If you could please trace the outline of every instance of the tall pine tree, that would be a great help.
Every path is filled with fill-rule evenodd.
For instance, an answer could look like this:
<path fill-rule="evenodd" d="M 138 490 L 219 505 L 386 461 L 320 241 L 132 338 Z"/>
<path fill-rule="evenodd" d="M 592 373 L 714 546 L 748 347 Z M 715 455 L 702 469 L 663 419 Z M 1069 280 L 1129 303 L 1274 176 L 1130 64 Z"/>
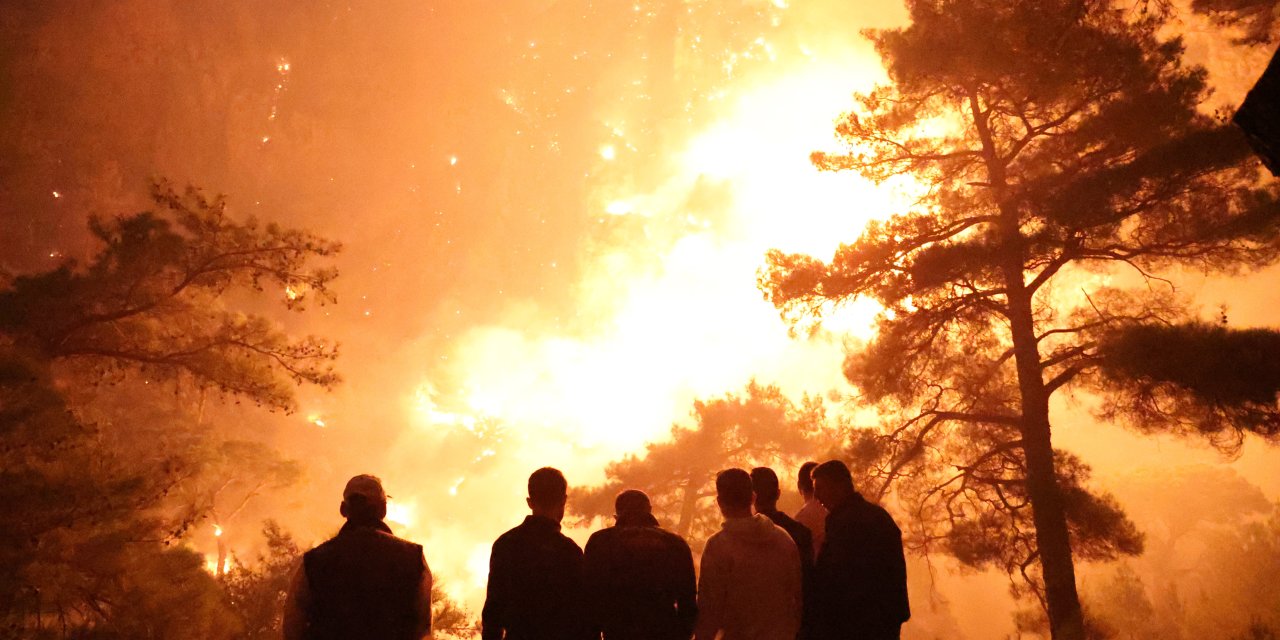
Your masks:
<path fill-rule="evenodd" d="M 854 170 L 875 181 L 906 175 L 928 188 L 916 206 L 866 230 L 827 261 L 772 251 L 759 280 L 767 298 L 793 323 L 817 322 L 828 305 L 867 295 L 884 305 L 875 340 L 847 361 L 846 376 L 871 400 L 904 417 L 884 438 L 888 479 L 905 478 L 951 454 L 957 484 L 988 481 L 1006 510 L 1029 510 L 1034 531 L 1026 568 L 1044 600 L 1054 638 L 1075 640 L 1085 636 L 1072 552 L 1088 519 L 1070 524 L 1071 496 L 1060 479 L 1078 463 L 1053 448 L 1049 397 L 1072 384 L 1107 390 L 1099 347 L 1108 337 L 1137 325 L 1184 322 L 1190 314 L 1168 284 L 1182 267 L 1221 272 L 1260 267 L 1276 261 L 1280 213 L 1273 190 L 1258 187 L 1259 172 L 1240 133 L 1200 109 L 1209 93 L 1204 70 L 1183 63 L 1181 41 L 1160 37 L 1161 16 L 1117 9 L 1107 3 L 1066 0 L 911 0 L 908 28 L 870 32 L 891 81 L 860 97 L 860 106 L 836 126 L 848 152 L 813 156 L 821 170 Z M 918 500 L 939 499 L 940 491 L 919 487 Z M 950 515 L 961 522 L 971 515 L 961 508 Z M 1127 277 L 1141 286 L 1121 287 Z"/>

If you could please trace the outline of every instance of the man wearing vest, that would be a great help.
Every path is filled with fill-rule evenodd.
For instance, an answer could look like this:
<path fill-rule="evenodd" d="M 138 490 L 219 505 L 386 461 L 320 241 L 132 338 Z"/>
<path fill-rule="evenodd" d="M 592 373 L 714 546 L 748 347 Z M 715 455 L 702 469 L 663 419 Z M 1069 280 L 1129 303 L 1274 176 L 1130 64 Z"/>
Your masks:
<path fill-rule="evenodd" d="M 429 635 L 431 627 L 430 597 L 432 577 L 420 545 L 395 537 L 384 521 L 387 497 L 378 478 L 368 475 L 352 477 L 345 487 L 340 512 L 348 520 L 335 537 L 304 554 L 300 567 L 295 571 L 286 603 L 283 623 L 285 640 L 320 640 L 358 638 L 373 640 L 418 640 Z"/>

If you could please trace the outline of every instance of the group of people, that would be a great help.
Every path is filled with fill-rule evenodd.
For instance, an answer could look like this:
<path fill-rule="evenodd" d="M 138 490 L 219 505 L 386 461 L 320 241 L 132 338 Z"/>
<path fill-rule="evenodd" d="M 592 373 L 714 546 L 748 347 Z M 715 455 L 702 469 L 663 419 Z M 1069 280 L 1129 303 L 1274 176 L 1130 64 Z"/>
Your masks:
<path fill-rule="evenodd" d="M 647 495 L 635 489 L 623 491 L 615 500 L 615 525 L 591 534 L 584 551 L 560 530 L 569 491 L 564 475 L 554 468 L 541 468 L 529 476 L 527 501 L 531 514 L 493 543 L 482 623 L 483 640 L 715 640 L 879 640 L 900 638 L 900 627 L 910 616 L 901 532 L 886 510 L 866 500 L 855 490 L 848 466 L 836 460 L 801 466 L 798 487 L 806 502 L 793 519 L 776 508 L 781 492 L 777 474 L 768 468 L 722 470 L 715 479 L 716 500 L 725 523 L 706 543 L 697 574 L 690 546 L 678 535 L 660 528 Z M 286 640 L 330 638 L 422 638 L 430 633 L 431 574 L 420 546 L 393 536 L 385 524 L 386 494 L 375 476 L 353 477 L 344 491 L 341 511 L 348 521 L 335 537 L 306 553 L 293 577 L 283 618 Z"/>

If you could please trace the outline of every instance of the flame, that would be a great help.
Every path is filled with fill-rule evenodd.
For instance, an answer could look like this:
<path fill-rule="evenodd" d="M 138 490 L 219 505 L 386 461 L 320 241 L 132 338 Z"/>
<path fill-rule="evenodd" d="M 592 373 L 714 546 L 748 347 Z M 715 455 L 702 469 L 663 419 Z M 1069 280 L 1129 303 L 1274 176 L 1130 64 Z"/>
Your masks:
<path fill-rule="evenodd" d="M 604 254 L 581 287 L 581 308 L 608 310 L 593 320 L 600 329 L 585 337 L 531 334 L 519 327 L 483 327 L 463 336 L 458 347 L 463 393 L 459 395 L 469 410 L 455 413 L 439 410 L 439 395 L 429 381 L 419 388 L 415 408 L 424 422 L 473 429 L 482 415 L 520 426 L 529 439 L 560 443 L 557 456 L 586 447 L 613 458 L 665 433 L 672 421 L 686 414 L 691 400 L 739 388 L 754 375 L 771 375 L 796 390 L 821 391 L 839 384 L 840 345 L 794 342 L 757 289 L 754 276 L 770 247 L 827 256 L 874 217 L 890 214 L 903 185 L 881 188 L 848 173 L 820 173 L 807 161 L 810 151 L 832 145 L 832 119 L 852 107 L 849 66 L 831 65 L 788 76 L 743 93 L 724 118 L 693 138 L 678 158 L 677 171 L 650 192 L 610 202 L 604 210 L 613 216 L 634 213 L 636 200 L 645 202 L 646 217 L 677 236 L 658 261 L 633 269 L 635 248 L 623 245 Z M 877 307 L 864 302 L 829 316 L 830 326 L 867 337 Z M 723 185 L 731 195 L 720 211 L 693 213 L 681 207 L 695 190 L 708 182 Z M 590 456 L 573 460 L 597 475 L 602 459 Z M 547 446 L 529 448 L 529 453 L 546 453 Z"/>
<path fill-rule="evenodd" d="M 214 528 L 214 533 L 215 537 L 221 537 L 223 534 L 223 530 L 220 526 L 215 524 L 213 528 Z"/>
<path fill-rule="evenodd" d="M 411 501 L 404 502 L 388 499 L 387 503 L 386 520 L 391 523 L 399 525 L 407 530 L 412 530 L 416 522 L 416 502 Z"/>
<path fill-rule="evenodd" d="M 824 314 L 824 324 L 834 332 L 813 340 L 794 340 L 756 286 L 756 275 L 769 248 L 829 257 L 842 241 L 851 241 L 870 220 L 888 215 L 919 192 L 914 184 L 894 181 L 877 186 L 850 173 L 819 173 L 808 160 L 814 150 L 833 148 L 834 121 L 854 106 L 853 92 L 868 89 L 884 75 L 871 50 L 825 51 L 818 44 L 795 55 L 762 38 L 747 53 L 776 62 L 767 76 L 744 77 L 715 94 L 720 116 L 651 168 L 643 184 L 620 160 L 626 134 L 637 134 L 622 113 L 601 118 L 613 137 L 594 149 L 600 160 L 614 165 L 588 195 L 602 225 L 623 217 L 638 232 L 608 246 L 592 248 L 576 285 L 575 331 L 561 330 L 558 323 L 530 322 L 527 312 L 513 312 L 510 321 L 475 327 L 453 338 L 452 351 L 422 379 L 405 403 L 419 428 L 401 440 L 408 447 L 430 432 L 451 446 L 472 446 L 433 474 L 438 492 L 456 497 L 465 482 L 468 494 L 482 499 L 464 516 L 443 511 L 440 525 L 431 527 L 431 543 L 445 575 L 466 576 L 454 583 L 477 599 L 485 586 L 491 541 L 511 519 L 500 514 L 522 513 L 524 475 L 545 464 L 561 468 L 573 486 L 599 482 L 606 463 L 666 436 L 673 422 L 686 422 L 692 401 L 741 389 L 751 378 L 781 385 L 787 393 L 822 392 L 840 386 L 843 336 L 869 337 L 877 305 L 864 301 Z M 527 111 L 511 92 L 502 89 L 498 96 L 518 114 Z"/>

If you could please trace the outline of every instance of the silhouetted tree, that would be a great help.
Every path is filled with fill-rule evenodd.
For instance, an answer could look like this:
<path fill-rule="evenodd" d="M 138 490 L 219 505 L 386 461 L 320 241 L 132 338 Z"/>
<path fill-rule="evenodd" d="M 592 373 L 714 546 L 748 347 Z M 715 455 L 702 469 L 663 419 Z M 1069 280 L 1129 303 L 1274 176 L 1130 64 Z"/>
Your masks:
<path fill-rule="evenodd" d="M 1240 36 L 1234 39 L 1235 44 L 1261 45 L 1273 42 L 1280 27 L 1277 11 L 1280 6 L 1275 0 L 1192 0 L 1191 7 L 1194 12 L 1204 14 L 1220 25 L 1239 28 L 1242 32 Z"/>
<path fill-rule="evenodd" d="M 298 310 L 306 299 L 333 300 L 326 286 L 337 273 L 310 263 L 337 250 L 337 245 L 298 231 L 231 221 L 222 199 L 208 199 L 191 189 L 181 196 L 162 184 L 153 191 L 159 210 L 90 224 L 102 247 L 85 265 L 68 263 L 50 272 L 15 277 L 0 288 L 0 539 L 0 618 L 7 633 L 108 637 L 226 637 L 237 630 L 222 590 L 204 570 L 204 559 L 189 550 L 171 548 L 193 520 L 220 508 L 232 511 L 267 484 L 289 481 L 298 469 L 261 445 L 227 439 L 197 415 L 202 408 L 182 401 L 212 391 L 282 411 L 293 408 L 293 386 L 306 382 L 328 388 L 338 381 L 331 364 L 337 351 L 319 338 L 293 340 L 265 317 L 242 311 L 248 294 L 274 284 L 285 306 Z M 178 495 L 184 508 L 174 517 L 171 506 Z M 237 472 L 246 486 L 230 487 Z"/>
<path fill-rule="evenodd" d="M 819 321 L 825 306 L 867 295 L 884 305 L 875 340 L 847 360 L 845 374 L 869 400 L 903 419 L 883 437 L 882 479 L 887 482 L 939 467 L 955 470 L 941 483 L 907 492 L 921 509 L 940 508 L 962 521 L 987 512 L 938 488 L 984 484 L 1006 510 L 1027 513 L 1035 532 L 1024 552 L 1038 591 L 1041 586 L 1055 639 L 1084 637 L 1072 552 L 1089 520 L 1073 520 L 1063 467 L 1078 467 L 1052 447 L 1049 398 L 1070 385 L 1106 389 L 1097 373 L 1099 341 L 1110 331 L 1133 324 L 1182 321 L 1188 313 L 1155 273 L 1184 266 L 1229 272 L 1273 263 L 1280 216 L 1273 191 L 1257 188 L 1258 170 L 1240 133 L 1197 110 L 1208 94 L 1203 69 L 1183 64 L 1181 42 L 1160 38 L 1161 16 L 1112 10 L 1105 2 L 909 1 L 910 27 L 870 33 L 891 80 L 859 99 L 860 107 L 836 126 L 849 153 L 813 155 L 824 170 L 854 170 L 875 181 L 908 176 L 928 188 L 913 209 L 868 226 L 859 239 L 840 248 L 830 262 L 772 251 L 759 281 L 767 297 L 795 324 Z M 1088 277 L 1104 272 L 1123 285 L 1126 266 L 1148 287 L 1103 286 Z M 1025 503 L 1001 494 L 1014 485 L 1025 493 Z M 992 523 L 985 533 L 995 536 L 1006 523 Z"/>
<path fill-rule="evenodd" d="M 193 187 L 180 194 L 162 183 L 152 189 L 159 210 L 109 220 L 91 219 L 90 228 L 103 247 L 88 265 L 65 264 L 51 272 L 15 278 L 8 289 L 0 292 L 0 331 L 49 359 L 93 368 L 97 380 L 126 367 L 166 379 L 185 378 L 280 410 L 293 408 L 292 384 L 307 383 L 328 387 L 339 381 L 330 364 L 336 356 L 335 348 L 315 336 L 293 341 L 263 316 L 225 309 L 224 294 L 273 286 L 288 308 L 300 310 L 310 298 L 331 303 L 335 298 L 326 285 L 337 275 L 335 269 L 311 267 L 311 260 L 333 254 L 340 246 L 304 232 L 231 220 L 223 197 L 208 199 Z"/>
<path fill-rule="evenodd" d="M 714 477 L 719 471 L 731 467 L 774 466 L 782 475 L 833 444 L 822 431 L 828 422 L 820 399 L 806 396 L 797 406 L 775 386 L 763 386 L 752 381 L 741 394 L 731 393 L 714 399 L 695 401 L 692 414 L 696 425 L 690 426 L 673 425 L 670 440 L 648 444 L 643 455 L 631 455 L 607 466 L 605 485 L 574 490 L 569 502 L 571 510 L 588 519 L 613 515 L 613 500 L 622 489 L 639 489 L 649 494 L 658 519 L 674 518 L 673 529 L 697 546 L 718 529 L 720 519 L 714 503 Z"/>

